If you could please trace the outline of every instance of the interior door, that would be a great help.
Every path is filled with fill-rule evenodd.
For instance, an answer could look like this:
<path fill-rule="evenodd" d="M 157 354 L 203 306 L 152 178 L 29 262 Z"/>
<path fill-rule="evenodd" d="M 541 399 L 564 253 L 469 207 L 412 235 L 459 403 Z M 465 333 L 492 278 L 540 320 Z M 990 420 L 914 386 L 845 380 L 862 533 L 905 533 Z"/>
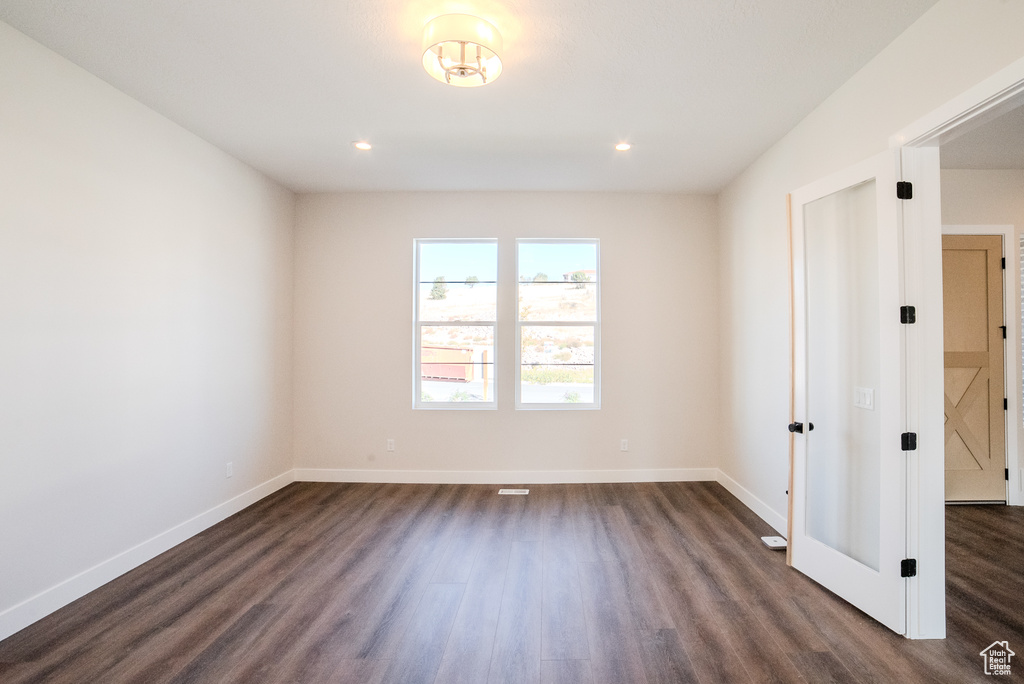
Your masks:
<path fill-rule="evenodd" d="M 1002 235 L 944 235 L 942 239 L 945 436 L 945 495 L 947 501 L 1006 501 L 1005 469 L 1006 465 L 1005 442 L 1004 377 Z"/>
<path fill-rule="evenodd" d="M 906 466 L 900 438 L 907 418 L 902 380 L 904 363 L 900 301 L 901 246 L 896 193 L 896 156 L 887 153 L 792 193 L 793 341 L 793 461 L 790 527 L 791 565 L 898 633 L 906 632 L 906 581 L 900 574 L 906 546 Z"/>

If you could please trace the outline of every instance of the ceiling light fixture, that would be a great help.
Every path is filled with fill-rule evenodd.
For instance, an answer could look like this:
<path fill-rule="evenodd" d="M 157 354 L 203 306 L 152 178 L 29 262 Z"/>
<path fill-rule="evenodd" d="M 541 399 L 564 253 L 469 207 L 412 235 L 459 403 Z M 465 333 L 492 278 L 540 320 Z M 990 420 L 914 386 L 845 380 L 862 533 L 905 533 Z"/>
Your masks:
<path fill-rule="evenodd" d="M 359 150 L 366 151 L 372 149 L 372 145 L 365 141 L 356 141 L 352 143 L 355 148 Z"/>
<path fill-rule="evenodd" d="M 493 82 L 501 74 L 502 68 L 500 53 L 504 50 L 501 35 L 493 25 L 479 18 L 463 14 L 449 14 L 436 17 L 425 26 L 423 41 L 423 66 L 430 75 L 441 82 L 460 87 L 474 87 Z"/>
<path fill-rule="evenodd" d="M 631 149 L 631 144 L 625 142 L 621 142 L 615 145 L 615 149 L 619 151 L 626 151 Z"/>

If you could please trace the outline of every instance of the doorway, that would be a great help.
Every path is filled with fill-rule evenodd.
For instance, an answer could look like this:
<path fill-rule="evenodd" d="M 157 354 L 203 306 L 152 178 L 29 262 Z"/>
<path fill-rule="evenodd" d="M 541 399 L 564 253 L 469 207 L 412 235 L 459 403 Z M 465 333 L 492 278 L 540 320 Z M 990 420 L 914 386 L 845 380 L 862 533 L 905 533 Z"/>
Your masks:
<path fill-rule="evenodd" d="M 913 366 L 908 379 L 909 421 L 919 434 L 924 451 L 908 460 L 908 553 L 919 560 L 919 580 L 908 593 L 909 635 L 918 638 L 942 638 L 945 634 L 945 528 L 944 455 L 940 460 L 938 450 L 944 447 L 944 396 L 941 235 L 943 224 L 1010 223 L 993 219 L 991 213 L 964 218 L 953 216 L 945 187 L 950 151 L 977 130 L 1024 105 L 1024 60 L 1018 60 L 891 136 L 891 145 L 901 152 L 901 176 L 914 181 L 914 201 L 905 203 L 902 212 L 907 270 L 907 300 L 918 307 L 918 325 L 907 335 L 907 350 Z M 1019 369 L 1010 373 L 1013 389 L 1007 393 L 1011 423 L 1008 438 L 1016 440 L 1021 433 Z M 1007 504 L 1024 504 L 1019 476 L 1022 460 L 1015 447 L 1008 444 L 1007 457 L 1011 478 Z M 1020 362 L 1020 341 L 1008 330 L 1015 351 L 1007 356 L 1007 366 Z M 1004 141 L 1002 147 L 1020 149 L 1021 133 Z M 1017 247 L 1015 239 L 1007 242 L 1009 262 L 1016 261 Z M 1020 320 L 1017 310 L 1006 324 Z M 1020 221 L 1012 223 L 1024 227 L 1024 212 Z M 1020 289 L 1019 281 L 1015 281 L 1014 296 Z"/>
<path fill-rule="evenodd" d="M 907 361 L 906 386 L 906 422 L 917 449 L 906 452 L 907 502 L 906 557 L 916 561 L 917 575 L 909 581 L 907 592 L 907 636 L 914 638 L 943 638 L 945 634 L 945 550 L 944 377 L 942 309 L 942 260 L 941 239 L 943 223 L 1005 223 L 984 217 L 954 220 L 946 211 L 947 201 L 940 164 L 940 147 L 944 162 L 951 145 L 959 139 L 967 140 L 971 132 L 1024 105 L 1024 58 L 1011 64 L 890 136 L 890 148 L 899 153 L 899 175 L 904 184 L 899 222 L 903 238 L 904 290 L 902 298 L 915 323 L 906 326 L 904 348 Z M 1011 445 L 1006 454 L 1010 472 L 1009 504 L 1024 505 L 1024 460 Z M 1008 391 L 1009 416 L 1013 416 L 1010 437 L 1024 436 L 1020 418 L 1020 374 L 1013 372 L 1013 391 Z M 1004 141 L 1002 147 L 1021 150 L 1024 132 Z M 1006 364 L 1020 362 L 1018 345 Z M 1024 212 L 1014 224 L 1024 228 Z M 1014 242 L 1008 251 L 1015 256 L 1017 247 Z"/>

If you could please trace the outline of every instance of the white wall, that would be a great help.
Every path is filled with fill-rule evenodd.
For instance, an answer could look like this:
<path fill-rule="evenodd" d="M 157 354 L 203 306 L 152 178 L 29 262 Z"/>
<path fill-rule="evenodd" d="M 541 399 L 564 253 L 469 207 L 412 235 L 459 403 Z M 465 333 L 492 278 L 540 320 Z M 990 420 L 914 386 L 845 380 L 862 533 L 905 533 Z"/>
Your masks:
<path fill-rule="evenodd" d="M 724 434 L 733 440 L 723 446 L 721 469 L 778 515 L 785 516 L 787 507 L 789 371 L 788 247 L 785 197 L 794 189 L 885 150 L 890 136 L 1023 55 L 1024 3 L 999 0 L 942 0 L 734 181 L 720 194 L 722 318 L 721 323 Z"/>
<path fill-rule="evenodd" d="M 295 451 L 297 477 L 399 480 L 481 481 L 578 480 L 713 476 L 714 471 L 686 471 L 715 467 L 722 437 L 718 412 L 718 327 L 717 222 L 714 198 L 635 194 L 489 193 L 389 193 L 303 196 L 299 199 L 296 224 Z M 515 292 L 514 255 L 516 237 L 584 237 L 601 239 L 602 307 L 602 408 L 598 411 L 514 411 L 513 385 Z M 413 239 L 419 237 L 495 237 L 499 239 L 498 411 L 412 410 L 412 343 Z M 387 438 L 396 439 L 396 452 L 384 452 Z M 629 439 L 629 453 L 620 452 L 620 439 Z"/>
<path fill-rule="evenodd" d="M 192 533 L 267 489 L 255 489 L 291 470 L 291 402 L 292 194 L 0 22 L 0 412 L 0 639 Z M 225 479 L 225 463 L 234 463 L 234 478 Z"/>
<path fill-rule="evenodd" d="M 942 215 L 943 223 L 949 225 L 1015 225 L 1018 237 L 1024 234 L 1024 170 L 977 170 L 941 169 Z"/>
<path fill-rule="evenodd" d="M 942 217 L 944 225 L 960 225 L 977 226 L 990 225 L 1015 227 L 1015 237 L 1011 237 L 1012 243 L 1004 246 L 1007 260 L 1009 310 L 1014 318 L 1012 328 L 1018 331 L 1022 330 L 1020 301 L 1021 285 L 1021 273 L 1016 256 L 1021 237 L 1024 233 L 1024 170 L 975 170 L 943 169 L 941 173 Z M 1008 446 L 1017 445 L 1016 460 L 1012 453 L 1008 454 L 1008 465 L 1011 469 L 1009 501 L 1016 504 L 1024 502 L 1024 462 L 1024 423 L 1017 413 L 1010 421 L 1010 429 L 1016 431 L 1016 440 L 1008 440 Z M 1006 391 L 1012 408 L 1021 406 L 1022 379 L 1021 372 L 1024 363 L 1011 364 L 1016 371 L 1016 378 L 1010 380 Z M 1010 336 L 1007 352 L 1015 359 L 1023 361 L 1020 334 Z"/>

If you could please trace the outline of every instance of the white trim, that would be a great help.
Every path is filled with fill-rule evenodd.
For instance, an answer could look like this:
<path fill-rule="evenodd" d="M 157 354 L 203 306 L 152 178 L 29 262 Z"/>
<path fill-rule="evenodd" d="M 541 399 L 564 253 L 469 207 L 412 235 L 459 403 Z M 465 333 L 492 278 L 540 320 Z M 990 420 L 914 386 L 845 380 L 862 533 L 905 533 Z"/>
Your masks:
<path fill-rule="evenodd" d="M 945 584 L 943 379 L 942 316 L 941 287 L 936 292 L 927 286 L 936 276 L 941 283 L 941 239 L 937 232 L 923 229 L 940 221 L 938 148 L 908 148 L 900 149 L 901 172 L 899 178 L 914 182 L 914 201 L 900 201 L 901 245 L 904 271 L 902 303 L 914 305 L 917 311 L 917 324 L 902 326 L 905 360 L 906 430 L 918 434 L 918 450 L 906 452 L 906 513 L 907 529 L 905 558 L 918 559 L 918 576 L 906 580 L 906 637 L 911 638 L 943 638 L 945 634 Z M 929 344 L 932 339 L 940 340 L 938 345 Z"/>
<path fill-rule="evenodd" d="M 905 303 L 917 307 L 917 324 L 905 326 L 906 364 L 907 430 L 918 434 L 918 450 L 906 452 L 907 504 L 907 537 L 906 558 L 918 559 L 918 575 L 907 580 L 907 637 L 912 638 L 941 638 L 945 637 L 944 396 L 941 246 L 941 215 L 939 149 L 935 147 L 905 147 L 900 151 L 902 178 L 914 183 L 914 199 L 900 203 L 903 239 Z"/>
<path fill-rule="evenodd" d="M 716 468 L 679 468 L 673 469 L 523 471 L 368 470 L 346 469 L 295 469 L 295 481 L 322 482 L 448 484 L 498 484 L 503 485 L 526 484 L 613 483 L 646 482 L 717 481 L 721 472 Z"/>
<path fill-rule="evenodd" d="M 1006 466 L 1012 475 L 1020 469 L 1020 457 L 1018 452 L 1019 436 L 1022 424 L 1021 413 L 1022 380 L 1018 365 L 1020 357 L 1018 343 L 1021 339 L 1017 324 L 1018 313 L 1021 309 L 1021 296 L 1019 276 L 1020 266 L 1020 245 L 1013 225 L 942 225 L 942 235 L 1001 235 L 1003 242 L 1003 256 L 1007 265 L 1003 272 L 1004 324 L 1006 328 L 1006 342 L 1004 346 L 1004 390 L 1007 401 L 1006 420 Z M 1024 505 L 1015 477 L 1007 482 L 1007 505 Z"/>
<path fill-rule="evenodd" d="M 786 517 L 776 512 L 767 504 L 722 471 L 718 470 L 716 481 L 765 522 L 769 525 L 782 537 L 786 537 L 787 522 Z"/>
<path fill-rule="evenodd" d="M 903 146 L 934 146 L 943 144 L 1021 105 L 1021 100 L 1024 96 L 1024 57 L 1007 66 L 890 137 L 889 144 L 891 148 Z"/>
<path fill-rule="evenodd" d="M 4 639 L 116 578 L 140 566 L 144 563 L 295 481 L 294 471 L 290 470 L 271 479 L 98 564 L 0 613 L 0 640 Z"/>

